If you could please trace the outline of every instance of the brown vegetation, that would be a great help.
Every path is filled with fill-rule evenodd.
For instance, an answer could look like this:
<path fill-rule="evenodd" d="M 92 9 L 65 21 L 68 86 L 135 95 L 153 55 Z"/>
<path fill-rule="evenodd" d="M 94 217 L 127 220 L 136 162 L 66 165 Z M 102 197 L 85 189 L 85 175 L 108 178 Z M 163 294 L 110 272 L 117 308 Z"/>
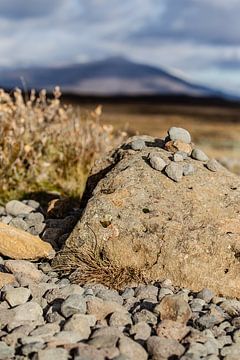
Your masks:
<path fill-rule="evenodd" d="M 46 91 L 42 90 L 37 97 L 33 90 L 29 96 L 24 97 L 20 90 L 15 90 L 12 96 L 0 89 L 0 201 L 3 202 L 10 198 L 17 198 L 29 192 L 36 191 L 58 191 L 61 195 L 74 196 L 80 196 L 84 188 L 87 175 L 93 160 L 98 156 L 108 150 L 122 140 L 123 133 L 114 133 L 112 126 L 103 125 L 100 120 L 101 112 L 100 106 L 93 113 L 81 112 L 79 108 L 68 105 L 63 105 L 60 100 L 61 93 L 59 88 L 55 88 L 51 99 L 46 96 Z"/>

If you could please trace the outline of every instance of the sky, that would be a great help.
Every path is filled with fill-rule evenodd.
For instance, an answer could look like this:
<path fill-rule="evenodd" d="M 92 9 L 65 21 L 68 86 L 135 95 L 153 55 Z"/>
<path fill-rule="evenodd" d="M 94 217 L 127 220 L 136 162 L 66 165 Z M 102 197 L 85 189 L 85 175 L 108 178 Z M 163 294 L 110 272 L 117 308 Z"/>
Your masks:
<path fill-rule="evenodd" d="M 43 66 L 55 66 L 92 61 L 114 56 L 123 56 L 137 62 L 153 65 L 167 69 L 189 80 L 234 92 L 240 94 L 240 0 L 64 0 L 0 0 L 0 67 L 13 67 L 38 65 Z"/>

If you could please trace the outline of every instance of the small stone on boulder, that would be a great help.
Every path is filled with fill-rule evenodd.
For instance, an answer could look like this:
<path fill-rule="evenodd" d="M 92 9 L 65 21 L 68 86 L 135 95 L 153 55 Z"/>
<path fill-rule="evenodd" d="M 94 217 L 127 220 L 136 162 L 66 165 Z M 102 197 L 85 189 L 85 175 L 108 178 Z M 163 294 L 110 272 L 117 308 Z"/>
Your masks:
<path fill-rule="evenodd" d="M 153 169 L 160 171 L 161 171 L 165 168 L 167 164 L 166 163 L 159 155 L 160 154 L 154 153 L 150 153 L 149 156 L 149 161 Z"/>
<path fill-rule="evenodd" d="M 196 149 L 193 149 L 191 154 L 192 158 L 196 160 L 205 162 L 208 161 L 208 156 L 200 149 L 194 148 Z"/>
<path fill-rule="evenodd" d="M 174 141 L 177 140 L 179 140 L 188 144 L 191 143 L 191 137 L 190 133 L 186 130 L 182 128 L 175 127 L 171 127 L 168 131 L 169 138 Z"/>
<path fill-rule="evenodd" d="M 182 181 L 181 180 L 183 176 L 183 169 L 182 165 L 172 162 L 170 164 L 166 166 L 165 171 L 168 177 L 176 182 Z"/>

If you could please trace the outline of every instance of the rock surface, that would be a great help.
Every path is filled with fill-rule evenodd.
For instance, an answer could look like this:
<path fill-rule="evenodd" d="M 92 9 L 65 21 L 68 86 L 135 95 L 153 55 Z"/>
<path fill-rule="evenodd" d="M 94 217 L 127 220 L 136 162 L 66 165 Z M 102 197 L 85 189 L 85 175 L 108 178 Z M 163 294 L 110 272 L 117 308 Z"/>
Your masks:
<path fill-rule="evenodd" d="M 172 163 L 173 152 L 166 150 L 159 138 L 145 141 L 146 147 L 134 153 L 127 145 L 134 140 L 130 140 L 106 158 L 96 164 L 89 179 L 83 202 L 85 208 L 81 218 L 68 239 L 63 250 L 53 263 L 65 270 L 76 270 L 71 278 L 84 284 L 86 277 L 96 279 L 96 272 L 99 280 L 116 288 L 137 282 L 170 278 L 174 284 L 198 291 L 205 287 L 211 288 L 218 294 L 240 297 L 240 264 L 238 255 L 240 251 L 240 178 L 221 167 L 217 172 L 209 171 L 198 157 L 197 161 L 189 157 L 181 162 L 181 166 L 188 165 L 196 169 L 191 176 L 185 176 L 177 183 L 168 178 L 165 173 L 154 170 L 149 163 L 148 156 L 153 151 L 161 157 L 168 165 Z M 88 267 L 88 259 L 92 261 Z M 107 216 L 108 222 L 104 221 Z"/>
<path fill-rule="evenodd" d="M 53 257 L 54 253 L 52 246 L 50 244 L 43 241 L 38 237 L 30 234 L 20 229 L 15 228 L 15 227 L 0 223 L 0 254 L 7 256 L 13 259 L 28 259 L 35 260 L 40 258 L 44 258 Z"/>

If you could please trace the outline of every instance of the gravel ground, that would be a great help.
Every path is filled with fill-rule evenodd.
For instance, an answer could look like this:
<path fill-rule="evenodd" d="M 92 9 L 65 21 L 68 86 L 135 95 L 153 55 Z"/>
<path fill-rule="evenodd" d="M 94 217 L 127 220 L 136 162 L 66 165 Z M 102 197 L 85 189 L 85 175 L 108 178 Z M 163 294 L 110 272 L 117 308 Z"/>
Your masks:
<path fill-rule="evenodd" d="M 75 284 L 71 284 L 67 278 L 62 278 L 52 269 L 49 261 L 35 263 L 22 260 L 12 260 L 0 258 L 1 271 L 13 273 L 17 281 L 15 285 L 6 285 L 1 289 L 0 316 L 0 359 L 32 359 L 49 360 L 54 359 L 101 360 L 105 359 L 126 360 L 152 359 L 157 360 L 171 359 L 194 360 L 202 359 L 215 360 L 240 360 L 240 301 L 216 296 L 210 289 L 204 289 L 198 293 L 194 293 L 189 289 L 181 289 L 176 287 L 168 280 L 158 283 L 129 288 L 119 292 L 107 288 L 100 284 L 87 284 L 82 287 Z M 59 249 L 76 222 L 80 212 L 74 209 L 66 213 L 64 218 L 50 217 L 45 214 L 37 202 L 31 200 L 20 202 L 10 202 L 0 209 L 0 221 L 16 226 L 50 241 L 55 248 Z"/>

